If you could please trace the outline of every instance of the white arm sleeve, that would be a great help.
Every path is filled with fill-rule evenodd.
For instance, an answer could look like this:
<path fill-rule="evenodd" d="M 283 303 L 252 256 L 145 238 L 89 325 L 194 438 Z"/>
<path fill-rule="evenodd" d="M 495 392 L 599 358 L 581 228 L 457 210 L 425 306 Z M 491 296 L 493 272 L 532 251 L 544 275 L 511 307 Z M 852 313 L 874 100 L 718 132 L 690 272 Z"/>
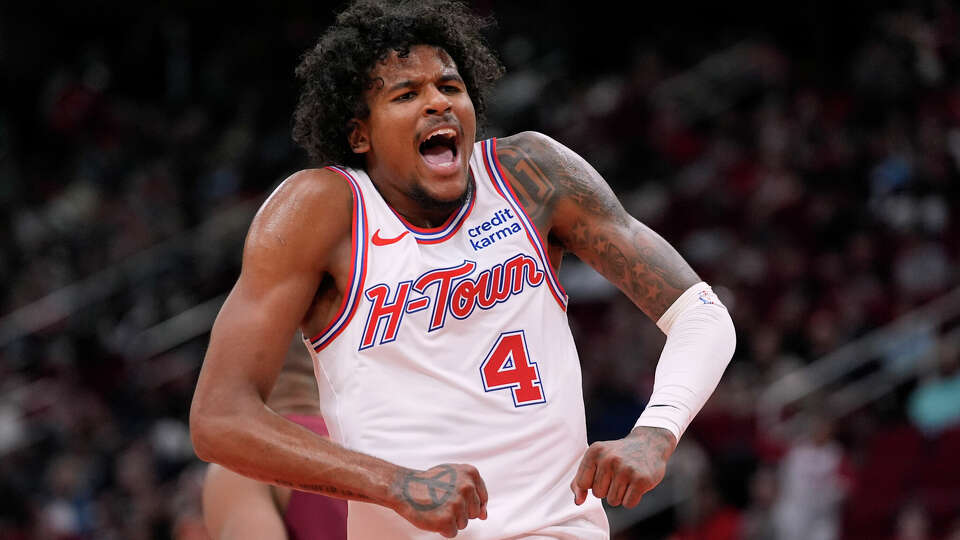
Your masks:
<path fill-rule="evenodd" d="M 657 365 L 653 391 L 647 406 L 635 425 L 664 428 L 672 432 L 678 441 L 690 423 L 712 394 L 733 354 L 736 342 L 735 331 L 729 313 L 707 284 L 701 281 L 688 289 L 677 299 L 657 322 L 658 327 L 668 336 Z"/>

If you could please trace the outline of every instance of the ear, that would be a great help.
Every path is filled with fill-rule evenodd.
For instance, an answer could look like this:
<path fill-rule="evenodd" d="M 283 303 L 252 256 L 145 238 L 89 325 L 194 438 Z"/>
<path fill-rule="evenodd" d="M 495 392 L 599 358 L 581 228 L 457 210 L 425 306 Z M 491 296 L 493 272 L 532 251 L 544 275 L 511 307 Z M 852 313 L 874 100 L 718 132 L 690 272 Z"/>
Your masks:
<path fill-rule="evenodd" d="M 353 119 L 350 122 L 351 130 L 348 136 L 348 141 L 352 150 L 356 154 L 360 154 L 367 153 L 370 149 L 369 129 L 367 125 L 363 120 Z"/>

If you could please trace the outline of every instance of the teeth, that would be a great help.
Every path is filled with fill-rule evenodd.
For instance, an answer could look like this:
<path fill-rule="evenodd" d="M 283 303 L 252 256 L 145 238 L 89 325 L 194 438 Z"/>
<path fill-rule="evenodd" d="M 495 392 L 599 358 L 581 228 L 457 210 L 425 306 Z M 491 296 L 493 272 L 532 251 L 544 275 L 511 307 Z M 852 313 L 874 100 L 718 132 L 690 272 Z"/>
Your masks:
<path fill-rule="evenodd" d="M 436 136 L 442 136 L 446 138 L 451 138 L 455 137 L 456 133 L 455 129 L 449 128 L 442 128 L 428 135 L 428 136 L 425 140 L 429 139 Z"/>

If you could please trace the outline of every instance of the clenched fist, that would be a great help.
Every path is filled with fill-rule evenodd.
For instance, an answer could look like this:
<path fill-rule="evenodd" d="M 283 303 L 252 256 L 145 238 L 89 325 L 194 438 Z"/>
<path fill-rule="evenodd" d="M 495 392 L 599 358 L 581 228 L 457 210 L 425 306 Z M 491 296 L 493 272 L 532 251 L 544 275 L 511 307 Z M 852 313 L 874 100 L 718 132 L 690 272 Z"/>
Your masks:
<path fill-rule="evenodd" d="M 469 519 L 477 518 L 487 519 L 486 507 L 488 496 L 485 484 L 474 466 L 462 464 L 443 464 L 424 471 L 402 469 L 392 487 L 395 511 L 420 529 L 437 532 L 449 538 L 455 537 L 458 531 L 466 528 Z"/>
<path fill-rule="evenodd" d="M 671 432 L 664 429 L 639 426 L 633 429 L 629 435 L 620 440 L 597 442 L 589 446 L 582 459 L 578 470 L 571 484 L 577 506 L 585 501 L 588 490 L 592 489 L 595 496 L 606 500 L 612 506 L 622 505 L 630 509 L 638 504 L 643 494 L 652 489 L 663 479 L 667 462 L 678 442 Z"/>

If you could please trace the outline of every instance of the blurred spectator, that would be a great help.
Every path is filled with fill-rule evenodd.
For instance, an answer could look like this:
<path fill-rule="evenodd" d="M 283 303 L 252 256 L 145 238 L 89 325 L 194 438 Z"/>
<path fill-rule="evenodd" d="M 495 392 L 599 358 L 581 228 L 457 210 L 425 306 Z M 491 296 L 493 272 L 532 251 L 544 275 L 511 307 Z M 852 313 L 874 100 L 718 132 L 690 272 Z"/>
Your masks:
<path fill-rule="evenodd" d="M 816 416 L 811 418 L 807 436 L 797 441 L 784 457 L 779 468 L 779 493 L 773 512 L 776 537 L 780 540 L 833 540 L 840 537 L 841 504 L 846 494 L 849 475 L 842 447 L 834 440 L 834 426 L 823 417 Z"/>
<path fill-rule="evenodd" d="M 890 537 L 890 540 L 930 540 L 931 536 L 930 526 L 930 520 L 924 509 L 921 505 L 915 503 L 906 505 L 898 514 L 896 522 L 896 529 Z"/>
<path fill-rule="evenodd" d="M 749 505 L 744 512 L 740 539 L 745 540 L 777 540 L 777 531 L 773 513 L 774 506 L 776 502 L 778 489 L 776 472 L 774 468 L 765 466 L 757 470 L 751 478 L 749 487 L 750 497 Z"/>
<path fill-rule="evenodd" d="M 945 535 L 943 540 L 960 540 L 960 519 L 957 519 L 952 525 L 949 530 L 947 534 Z"/>
<path fill-rule="evenodd" d="M 717 540 L 736 540 L 741 537 L 742 517 L 741 512 L 735 508 L 723 502 L 723 499 L 710 481 L 704 481 L 694 493 L 693 497 L 684 503 L 681 509 L 682 517 L 675 533 L 669 536 L 669 540 L 698 540 L 702 539 Z"/>
<path fill-rule="evenodd" d="M 936 372 L 920 383 L 910 396 L 908 406 L 909 417 L 916 427 L 929 435 L 935 435 L 950 427 L 960 425 L 960 350 L 955 344 L 941 341 Z"/>

